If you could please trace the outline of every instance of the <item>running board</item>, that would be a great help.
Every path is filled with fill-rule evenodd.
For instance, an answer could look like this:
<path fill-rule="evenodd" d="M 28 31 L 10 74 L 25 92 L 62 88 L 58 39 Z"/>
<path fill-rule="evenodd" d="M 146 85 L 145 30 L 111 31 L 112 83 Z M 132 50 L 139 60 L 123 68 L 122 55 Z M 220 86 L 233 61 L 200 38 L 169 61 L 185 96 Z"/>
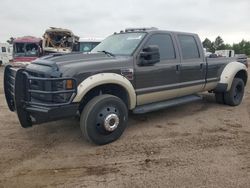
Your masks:
<path fill-rule="evenodd" d="M 195 101 L 201 100 L 202 98 L 201 96 L 195 95 L 188 95 L 190 96 L 186 96 L 169 100 L 160 102 L 153 103 L 140 106 L 136 107 L 133 111 L 134 114 L 142 114 L 158 110 L 164 109 L 170 107 L 179 105 Z"/>

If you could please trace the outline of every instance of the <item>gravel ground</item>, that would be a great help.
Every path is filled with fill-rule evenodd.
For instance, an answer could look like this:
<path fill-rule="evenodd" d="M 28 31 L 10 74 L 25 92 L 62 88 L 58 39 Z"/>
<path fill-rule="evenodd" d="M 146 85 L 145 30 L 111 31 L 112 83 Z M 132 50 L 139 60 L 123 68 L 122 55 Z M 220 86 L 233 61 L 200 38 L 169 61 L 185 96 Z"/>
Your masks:
<path fill-rule="evenodd" d="M 28 129 L 21 128 L 15 113 L 9 111 L 5 102 L 2 80 L 3 76 L 3 68 L 0 67 L 0 173 L 0 187 L 106 187 L 217 187 L 225 187 L 229 188 L 242 187 L 250 187 L 250 91 L 249 82 L 243 102 L 239 107 L 232 107 L 216 104 L 212 94 L 204 94 L 204 100 L 144 115 L 130 115 L 129 126 L 119 140 L 111 144 L 103 146 L 95 146 L 85 141 L 81 134 L 77 118 L 38 125 Z"/>

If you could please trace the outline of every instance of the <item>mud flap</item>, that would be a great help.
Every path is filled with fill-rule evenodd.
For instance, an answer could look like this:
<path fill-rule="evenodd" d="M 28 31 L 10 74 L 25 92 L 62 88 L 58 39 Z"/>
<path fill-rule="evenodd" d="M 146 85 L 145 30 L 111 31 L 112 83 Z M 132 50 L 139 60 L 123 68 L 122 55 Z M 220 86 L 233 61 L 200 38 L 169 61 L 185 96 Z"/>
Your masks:
<path fill-rule="evenodd" d="M 27 82 L 26 76 L 27 75 L 23 74 L 23 69 L 19 69 L 16 74 L 15 85 L 15 90 L 14 94 L 15 104 L 16 111 L 21 125 L 23 128 L 27 128 L 32 126 L 32 122 L 30 116 L 30 114 L 26 111 L 25 106 L 25 99 L 29 96 L 25 87 L 27 85 L 26 81 Z"/>

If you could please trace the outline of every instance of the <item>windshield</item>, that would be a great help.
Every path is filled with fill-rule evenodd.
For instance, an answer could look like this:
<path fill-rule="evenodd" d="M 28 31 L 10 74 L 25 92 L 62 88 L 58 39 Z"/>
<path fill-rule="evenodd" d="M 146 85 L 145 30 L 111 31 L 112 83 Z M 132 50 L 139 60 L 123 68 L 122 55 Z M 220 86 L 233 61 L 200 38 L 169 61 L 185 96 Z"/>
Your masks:
<path fill-rule="evenodd" d="M 147 33 L 126 33 L 122 34 L 115 34 L 110 36 L 103 41 L 90 52 L 95 52 L 106 51 L 111 53 L 115 55 L 131 55 L 140 43 L 146 34 Z"/>
<path fill-rule="evenodd" d="M 39 54 L 39 45 L 35 43 L 15 43 L 14 46 L 14 56 L 17 57 L 37 57 Z"/>

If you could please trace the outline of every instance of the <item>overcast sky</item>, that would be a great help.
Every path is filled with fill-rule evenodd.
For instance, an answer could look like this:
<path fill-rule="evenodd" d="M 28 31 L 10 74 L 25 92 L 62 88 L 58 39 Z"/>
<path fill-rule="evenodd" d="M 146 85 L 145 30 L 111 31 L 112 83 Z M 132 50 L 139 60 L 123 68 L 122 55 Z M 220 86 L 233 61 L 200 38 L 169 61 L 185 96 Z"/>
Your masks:
<path fill-rule="evenodd" d="M 206 37 L 213 39 L 220 34 L 226 43 L 240 42 L 243 38 L 250 41 L 250 1 L 248 0 L 153 0 L 66 0 L 0 0 L 0 42 L 5 42 L 10 36 L 17 37 L 27 35 L 41 37 L 45 30 L 51 26 L 71 29 L 77 35 L 84 37 L 104 37 L 128 27 L 149 27 L 153 26 L 166 30 L 172 30 L 192 32 L 198 33 L 202 40 Z"/>

